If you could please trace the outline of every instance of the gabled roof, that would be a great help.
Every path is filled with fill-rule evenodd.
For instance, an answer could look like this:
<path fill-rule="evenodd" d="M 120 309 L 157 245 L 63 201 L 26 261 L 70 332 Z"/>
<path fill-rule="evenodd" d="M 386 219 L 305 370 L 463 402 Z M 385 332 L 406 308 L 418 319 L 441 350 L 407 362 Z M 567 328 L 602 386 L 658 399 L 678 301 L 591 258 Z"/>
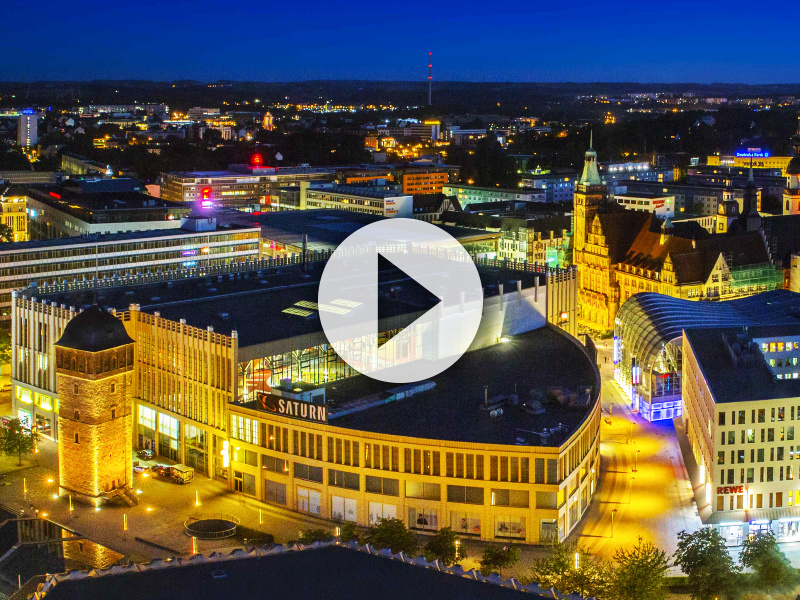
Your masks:
<path fill-rule="evenodd" d="M 674 236 L 667 236 L 662 245 L 662 232 L 653 230 L 661 223 L 650 213 L 645 213 L 649 217 L 634 239 L 629 250 L 621 262 L 640 268 L 653 271 L 660 270 L 665 260 L 669 254 L 677 252 L 684 252 L 692 249 L 692 241 Z"/>
<path fill-rule="evenodd" d="M 598 218 L 609 249 L 609 253 L 612 263 L 618 263 L 622 261 L 628 252 L 641 229 L 649 222 L 652 216 L 648 213 L 636 211 L 630 211 L 622 209 L 615 204 L 607 204 L 602 212 L 598 211 L 596 218 Z"/>
<path fill-rule="evenodd" d="M 703 240 L 696 240 L 695 247 L 683 252 L 678 252 L 671 254 L 677 283 L 706 282 L 720 255 L 723 254 L 729 268 L 761 264 L 769 264 L 771 259 L 761 232 L 749 232 L 736 235 L 715 235 Z"/>

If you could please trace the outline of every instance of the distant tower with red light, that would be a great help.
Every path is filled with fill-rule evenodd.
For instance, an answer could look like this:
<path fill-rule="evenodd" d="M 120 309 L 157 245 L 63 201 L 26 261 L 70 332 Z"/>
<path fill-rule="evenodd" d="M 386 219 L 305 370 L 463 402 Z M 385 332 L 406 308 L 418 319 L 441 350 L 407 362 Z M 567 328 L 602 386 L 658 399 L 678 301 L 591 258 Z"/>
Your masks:
<path fill-rule="evenodd" d="M 429 61 L 428 68 L 429 66 L 428 85 L 428 106 L 432 106 L 432 78 L 433 80 L 432 71 L 432 52 L 429 52 Z"/>

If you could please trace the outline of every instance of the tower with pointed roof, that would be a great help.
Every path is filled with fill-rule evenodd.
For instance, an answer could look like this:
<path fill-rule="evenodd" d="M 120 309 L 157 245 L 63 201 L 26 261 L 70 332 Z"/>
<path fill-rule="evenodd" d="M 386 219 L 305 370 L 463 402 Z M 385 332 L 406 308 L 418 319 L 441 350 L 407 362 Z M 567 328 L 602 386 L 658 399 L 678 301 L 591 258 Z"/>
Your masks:
<path fill-rule="evenodd" d="M 599 206 L 606 202 L 608 197 L 607 188 L 600 177 L 597 162 L 597 154 L 593 147 L 593 134 L 590 132 L 590 148 L 586 151 L 583 172 L 577 183 L 574 198 L 574 213 L 573 246 L 576 253 L 582 252 L 586 246 L 587 235 L 590 231 L 591 223 Z"/>
<path fill-rule="evenodd" d="M 793 157 L 788 164 L 785 171 L 786 179 L 786 184 L 783 195 L 783 214 L 800 214 L 800 124 L 799 122 L 798 131 L 794 138 L 792 143 L 793 151 Z M 798 117 L 800 121 L 800 114 Z"/>
<path fill-rule="evenodd" d="M 132 400 L 134 357 L 134 340 L 129 337 L 121 320 L 95 305 L 76 315 L 66 326 L 61 337 L 55 344 L 57 381 L 59 396 L 58 418 L 59 494 L 68 495 L 96 506 L 117 497 L 129 504 L 136 504 L 136 496 L 131 492 L 132 474 Z"/>

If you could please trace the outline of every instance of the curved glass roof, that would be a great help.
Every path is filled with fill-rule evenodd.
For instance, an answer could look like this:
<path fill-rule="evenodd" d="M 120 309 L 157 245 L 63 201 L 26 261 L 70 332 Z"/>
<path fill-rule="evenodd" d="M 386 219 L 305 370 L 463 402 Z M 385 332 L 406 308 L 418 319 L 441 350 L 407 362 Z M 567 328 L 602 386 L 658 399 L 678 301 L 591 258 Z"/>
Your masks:
<path fill-rule="evenodd" d="M 660 351 L 667 343 L 681 336 L 684 329 L 703 327 L 733 327 L 755 325 L 800 324 L 800 294 L 785 290 L 773 290 L 748 297 L 726 301 L 695 301 L 675 298 L 652 292 L 644 292 L 633 295 L 620 307 L 615 320 L 615 335 L 620 338 L 626 349 L 645 370 L 649 370 Z"/>

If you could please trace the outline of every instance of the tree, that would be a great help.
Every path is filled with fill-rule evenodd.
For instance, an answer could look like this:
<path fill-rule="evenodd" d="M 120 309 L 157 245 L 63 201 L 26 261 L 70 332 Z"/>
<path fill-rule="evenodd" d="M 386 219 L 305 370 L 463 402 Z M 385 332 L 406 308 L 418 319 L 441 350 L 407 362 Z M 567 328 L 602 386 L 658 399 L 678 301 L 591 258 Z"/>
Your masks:
<path fill-rule="evenodd" d="M 35 431 L 26 430 L 18 419 L 13 419 L 0 429 L 0 445 L 4 453 L 8 456 L 16 456 L 18 459 L 18 466 L 22 466 L 22 457 L 34 450 L 37 438 Z"/>
<path fill-rule="evenodd" d="M 445 527 L 438 531 L 434 536 L 430 538 L 423 550 L 423 554 L 426 560 L 430 561 L 437 560 L 448 566 L 453 565 L 468 557 L 466 551 L 463 545 L 457 541 L 455 532 L 450 527 Z"/>
<path fill-rule="evenodd" d="M 770 593 L 781 592 L 787 592 L 793 589 L 799 580 L 797 570 L 792 567 L 790 562 L 780 549 L 773 533 L 769 532 L 758 534 L 744 541 L 740 557 L 741 564 L 745 567 L 753 570 L 755 582 L 759 589 Z"/>
<path fill-rule="evenodd" d="M 417 540 L 415 534 L 407 529 L 402 521 L 395 518 L 389 519 L 381 519 L 378 525 L 370 528 L 363 536 L 364 542 L 378 548 L 388 548 L 394 553 L 403 552 L 408 555 L 414 555 L 417 550 Z"/>
<path fill-rule="evenodd" d="M 359 534 L 358 530 L 355 525 L 351 522 L 347 522 L 340 526 L 339 531 L 339 542 L 346 543 L 352 541 L 359 542 Z"/>
<path fill-rule="evenodd" d="M 302 531 L 298 540 L 301 544 L 308 545 L 318 541 L 325 542 L 331 540 L 333 536 L 327 531 L 323 529 L 311 529 Z"/>
<path fill-rule="evenodd" d="M 9 331 L 0 328 L 0 365 L 10 363 L 11 359 L 11 336 Z"/>
<path fill-rule="evenodd" d="M 0 243 L 6 243 L 14 241 L 14 234 L 13 230 L 9 225 L 5 224 L 0 224 Z"/>
<path fill-rule="evenodd" d="M 519 548 L 511 545 L 503 546 L 492 545 L 487 547 L 484 551 L 483 555 L 479 562 L 481 573 L 485 576 L 497 571 L 502 577 L 502 569 L 511 567 L 519 561 L 520 557 L 520 553 Z"/>
<path fill-rule="evenodd" d="M 610 568 L 608 564 L 579 549 L 575 543 L 565 543 L 559 542 L 551 546 L 546 556 L 534 561 L 533 568 L 531 572 L 532 579 L 543 588 L 553 587 L 563 593 L 577 592 L 580 596 L 602 596 L 607 590 L 610 579 Z"/>
<path fill-rule="evenodd" d="M 735 565 L 725 546 L 724 540 L 716 529 L 707 527 L 690 534 L 685 531 L 679 533 L 678 547 L 673 557 L 674 562 L 687 576 L 693 599 L 699 600 L 709 600 L 734 596 L 737 575 L 741 569 Z"/>
<path fill-rule="evenodd" d="M 614 556 L 615 566 L 612 573 L 612 588 L 614 597 L 618 600 L 636 600 L 643 598 L 658 600 L 665 598 L 666 594 L 666 584 L 665 577 L 669 564 L 666 553 L 649 542 L 643 543 L 641 535 L 632 550 L 627 550 L 623 548 L 617 549 Z"/>

